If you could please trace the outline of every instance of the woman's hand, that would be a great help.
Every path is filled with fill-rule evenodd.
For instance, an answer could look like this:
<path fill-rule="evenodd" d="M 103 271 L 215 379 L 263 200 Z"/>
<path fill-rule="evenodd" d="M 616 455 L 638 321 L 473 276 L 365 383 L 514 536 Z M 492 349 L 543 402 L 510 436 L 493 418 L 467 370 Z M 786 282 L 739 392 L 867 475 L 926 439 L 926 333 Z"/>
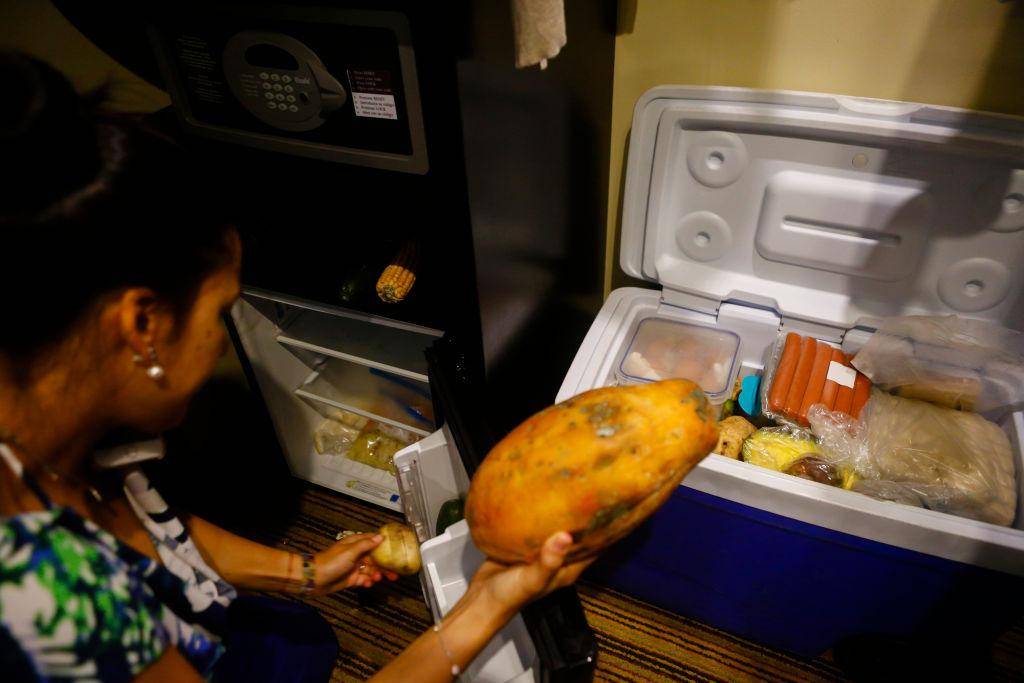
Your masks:
<path fill-rule="evenodd" d="M 471 581 L 465 597 L 471 599 L 481 599 L 495 609 L 502 618 L 511 618 L 524 604 L 562 587 L 572 584 L 596 558 L 592 558 L 566 565 L 565 560 L 572 543 L 572 536 L 566 532 L 558 532 L 546 540 L 537 559 L 531 563 L 508 565 L 487 559 L 480 567 Z"/>
<path fill-rule="evenodd" d="M 393 572 L 382 570 L 375 565 L 369 553 L 381 543 L 382 539 L 380 535 L 356 534 L 347 537 L 315 555 L 316 567 L 314 594 L 328 594 L 346 588 L 359 587 L 368 588 L 385 578 L 393 581 L 399 577 Z"/>

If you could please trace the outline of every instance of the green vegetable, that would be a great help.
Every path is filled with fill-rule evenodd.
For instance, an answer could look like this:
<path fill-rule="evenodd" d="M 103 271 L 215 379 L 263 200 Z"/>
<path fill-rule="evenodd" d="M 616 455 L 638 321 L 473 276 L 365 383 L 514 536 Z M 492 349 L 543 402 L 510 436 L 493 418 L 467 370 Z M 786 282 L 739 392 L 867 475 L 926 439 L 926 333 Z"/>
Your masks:
<path fill-rule="evenodd" d="M 726 400 L 723 404 L 720 419 L 724 419 L 732 416 L 735 414 L 737 406 L 737 401 L 731 398 Z"/>
<path fill-rule="evenodd" d="M 435 529 L 436 535 L 440 535 L 451 525 L 456 523 L 464 518 L 464 514 L 463 510 L 464 502 L 463 498 L 457 498 L 445 502 L 440 508 Z"/>
<path fill-rule="evenodd" d="M 375 268 L 367 263 L 359 266 L 349 277 L 344 280 L 339 290 L 339 300 L 345 303 L 351 303 L 361 297 L 366 293 L 372 290 L 376 275 Z"/>

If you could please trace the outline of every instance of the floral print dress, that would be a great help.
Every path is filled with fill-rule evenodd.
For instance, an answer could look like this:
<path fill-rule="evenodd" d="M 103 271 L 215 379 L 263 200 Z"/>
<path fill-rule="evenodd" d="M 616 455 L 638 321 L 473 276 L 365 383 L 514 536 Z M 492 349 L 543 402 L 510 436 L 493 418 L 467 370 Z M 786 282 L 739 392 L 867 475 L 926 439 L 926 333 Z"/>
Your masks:
<path fill-rule="evenodd" d="M 129 682 L 169 647 L 176 647 L 196 670 L 208 678 L 224 649 L 217 634 L 223 631 L 231 593 L 198 599 L 195 587 L 159 562 L 146 557 L 70 509 L 52 505 L 34 482 L 29 485 L 42 499 L 47 509 L 0 519 L 0 680 Z M 221 591 L 225 586 L 215 574 L 208 583 L 219 582 Z"/>

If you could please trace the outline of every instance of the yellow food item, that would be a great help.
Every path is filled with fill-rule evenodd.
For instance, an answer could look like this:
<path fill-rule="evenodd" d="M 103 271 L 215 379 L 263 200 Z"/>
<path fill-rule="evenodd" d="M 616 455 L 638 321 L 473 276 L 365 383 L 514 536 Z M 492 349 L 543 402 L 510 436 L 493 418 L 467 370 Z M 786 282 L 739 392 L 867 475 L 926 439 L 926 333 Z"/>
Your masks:
<path fill-rule="evenodd" d="M 388 523 L 381 527 L 378 532 L 383 538 L 382 542 L 371 552 L 371 557 L 378 566 L 401 575 L 412 575 L 418 573 L 421 567 L 421 560 L 418 541 L 414 531 L 409 527 L 399 523 Z"/>
<path fill-rule="evenodd" d="M 331 409 L 326 416 L 327 418 L 358 430 L 365 428 L 369 421 L 369 419 L 361 415 L 344 410 L 338 409 Z"/>
<path fill-rule="evenodd" d="M 743 460 L 766 468 L 778 471 L 784 471 L 797 459 L 806 454 L 818 454 L 820 450 L 816 442 L 811 438 L 797 435 L 779 428 L 761 428 L 743 442 L 742 450 Z"/>
<path fill-rule="evenodd" d="M 719 440 L 713 452 L 728 457 L 735 459 L 739 458 L 744 440 L 757 430 L 748 420 L 740 416 L 731 416 L 719 421 Z"/>
<path fill-rule="evenodd" d="M 397 303 L 403 300 L 410 292 L 416 280 L 416 249 L 414 244 L 410 242 L 404 245 L 392 262 L 385 268 L 376 285 L 376 290 L 380 299 L 387 303 Z"/>
<path fill-rule="evenodd" d="M 401 441 L 381 433 L 378 429 L 373 428 L 359 434 L 346 453 L 346 457 L 354 461 L 362 463 L 375 468 L 385 470 L 395 475 L 396 471 L 393 461 L 393 455 L 406 446 Z"/>
<path fill-rule="evenodd" d="M 642 385 L 604 388 L 589 391 L 537 413 L 508 434 L 491 451 L 473 477 L 464 512 L 476 546 L 488 556 L 508 563 L 535 558 L 545 540 L 556 531 L 570 531 L 574 539 L 570 559 L 590 556 L 629 533 L 667 499 L 687 473 L 710 452 L 718 438 L 718 427 L 702 390 L 689 380 L 670 380 Z"/>

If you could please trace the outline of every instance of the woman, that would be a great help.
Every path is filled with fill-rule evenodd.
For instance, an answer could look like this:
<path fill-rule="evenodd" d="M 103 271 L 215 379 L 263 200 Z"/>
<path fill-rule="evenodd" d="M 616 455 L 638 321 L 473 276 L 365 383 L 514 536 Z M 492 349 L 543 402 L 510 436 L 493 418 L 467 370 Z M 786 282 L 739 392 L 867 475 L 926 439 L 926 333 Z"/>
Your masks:
<path fill-rule="evenodd" d="M 247 541 L 194 516 L 176 517 L 137 468 L 115 485 L 92 464 L 95 445 L 117 429 L 157 434 L 175 425 L 227 346 L 221 318 L 239 294 L 240 243 L 235 231 L 213 211 L 212 193 L 172 145 L 131 125 L 99 120 L 60 74 L 34 59 L 10 54 L 0 56 L 0 74 L 7 89 L 0 124 L 8 180 L 0 190 L 0 286 L 6 307 L 0 344 L 0 665 L 4 680 L 102 679 L 107 681 L 324 680 L 333 666 L 337 645 L 325 621 L 300 603 L 236 595 L 235 588 L 315 594 L 371 585 L 385 577 L 367 555 L 381 540 L 364 534 L 348 538 L 314 556 L 301 556 Z M 475 575 L 466 594 L 441 624 L 425 633 L 374 678 L 381 681 L 444 681 L 465 666 L 525 602 L 576 579 L 584 565 L 563 565 L 572 537 L 562 532 L 549 538 L 535 563 L 507 567 L 487 561 Z"/>

